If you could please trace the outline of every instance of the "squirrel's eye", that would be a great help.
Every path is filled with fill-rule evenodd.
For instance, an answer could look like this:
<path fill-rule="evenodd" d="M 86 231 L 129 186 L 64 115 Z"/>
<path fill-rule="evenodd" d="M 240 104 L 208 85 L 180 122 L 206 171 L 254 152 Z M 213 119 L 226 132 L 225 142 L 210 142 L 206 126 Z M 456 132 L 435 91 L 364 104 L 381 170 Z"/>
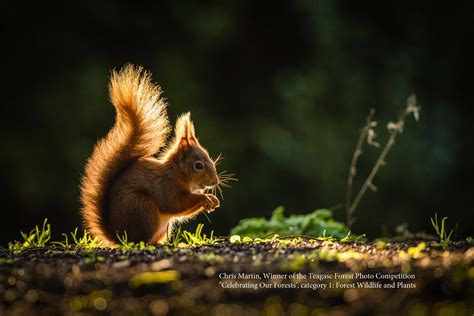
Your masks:
<path fill-rule="evenodd" d="M 194 164 L 194 169 L 197 171 L 202 171 L 204 168 L 204 164 L 200 161 L 196 161 Z"/>

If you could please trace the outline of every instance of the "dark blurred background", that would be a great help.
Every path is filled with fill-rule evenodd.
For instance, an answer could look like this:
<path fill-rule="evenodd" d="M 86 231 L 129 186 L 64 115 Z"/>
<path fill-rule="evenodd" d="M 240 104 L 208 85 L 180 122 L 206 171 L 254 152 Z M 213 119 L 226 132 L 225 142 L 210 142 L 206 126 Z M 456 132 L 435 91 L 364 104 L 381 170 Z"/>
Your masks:
<path fill-rule="evenodd" d="M 222 207 L 210 215 L 212 225 L 201 214 L 190 226 L 202 222 L 220 234 L 225 234 L 245 216 L 268 216 L 277 205 L 285 205 L 287 213 L 305 213 L 344 202 L 349 162 L 361 127 L 370 108 L 376 108 L 378 140 L 382 142 L 387 139 L 386 124 L 397 117 L 410 93 L 416 93 L 422 109 L 420 123 L 408 118 L 405 130 L 388 156 L 388 164 L 375 179 L 380 191 L 367 193 L 357 211 L 356 232 L 378 237 L 384 224 L 389 231 L 405 221 L 413 231 L 431 231 L 429 219 L 435 212 L 448 217 L 448 226 L 458 224 L 458 238 L 472 235 L 474 226 L 472 154 L 473 150 L 471 105 L 473 65 L 473 7 L 466 2 L 448 6 L 434 2 L 413 2 L 404 6 L 397 2 L 378 2 L 370 5 L 352 1 L 247 1 L 219 2 L 170 0 L 137 2 L 113 1 L 80 2 L 58 4 L 10 2 L 2 6 L 2 146 L 1 165 L 3 206 L 0 233 L 0 245 L 19 237 L 19 230 L 28 230 L 48 216 L 56 235 L 80 225 L 78 187 L 84 165 L 96 141 L 111 128 L 114 118 L 113 108 L 108 100 L 107 85 L 110 70 L 129 62 L 141 65 L 153 72 L 153 79 L 161 85 L 170 104 L 169 113 L 173 120 L 183 111 L 191 110 L 201 142 L 213 156 L 223 151 L 225 158 L 220 167 L 235 172 L 240 181 L 226 191 Z M 380 149 L 368 148 L 360 162 L 358 187 Z M 344 209 L 335 210 L 336 219 L 345 220 Z"/>

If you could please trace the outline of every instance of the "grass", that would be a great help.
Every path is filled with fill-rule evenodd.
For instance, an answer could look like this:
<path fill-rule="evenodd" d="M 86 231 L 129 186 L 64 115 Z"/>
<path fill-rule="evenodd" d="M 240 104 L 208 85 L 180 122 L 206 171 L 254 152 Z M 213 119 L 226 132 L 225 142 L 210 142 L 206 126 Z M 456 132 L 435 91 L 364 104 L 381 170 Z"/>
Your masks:
<path fill-rule="evenodd" d="M 300 234 L 289 234 L 280 236 L 274 233 L 260 234 L 261 237 L 235 234 L 229 237 L 219 237 L 215 236 L 212 230 L 209 235 L 203 233 L 204 224 L 199 223 L 194 232 L 183 230 L 180 225 L 164 244 L 169 247 L 175 248 L 182 247 L 196 247 L 204 245 L 212 245 L 227 240 L 231 243 L 247 243 L 278 242 L 281 244 L 296 243 L 300 242 L 304 239 L 316 241 L 335 241 L 348 242 L 356 240 L 364 236 L 352 235 L 350 231 L 345 234 L 342 238 L 337 238 L 332 235 L 327 235 L 327 230 L 323 229 L 322 233 L 318 236 L 307 236 Z M 51 241 L 51 227 L 46 218 L 41 226 L 36 225 L 28 234 L 21 231 L 22 241 L 9 242 L 9 249 L 18 252 L 33 247 L 43 247 L 54 246 L 69 249 L 96 249 L 102 246 L 100 242 L 85 230 L 80 234 L 78 228 L 68 234 L 62 233 L 63 241 Z M 124 250 L 139 249 L 155 249 L 155 245 L 149 245 L 143 241 L 136 243 L 128 240 L 128 236 L 126 230 L 122 234 L 116 233 L 119 243 L 117 247 Z M 281 215 L 284 209 L 280 208 L 275 214 Z M 278 218 L 281 221 L 285 218 Z M 307 217 L 298 218 L 299 220 Z M 294 218 L 290 223 L 294 222 Z"/>
<path fill-rule="evenodd" d="M 204 224 L 199 223 L 194 232 L 183 230 L 180 225 L 171 236 L 163 244 L 171 248 L 188 247 L 196 247 L 204 245 L 211 245 L 228 240 L 231 244 L 252 243 L 270 243 L 277 242 L 281 245 L 285 245 L 302 242 L 304 240 L 311 242 L 321 241 L 346 243 L 365 240 L 365 235 L 355 235 L 342 223 L 335 221 L 330 210 L 319 210 L 306 215 L 292 215 L 287 218 L 283 216 L 284 207 L 279 207 L 273 213 L 272 217 L 268 220 L 261 218 L 254 218 L 244 219 L 233 229 L 231 237 L 216 237 L 212 230 L 209 235 L 203 233 Z M 81 236 L 77 228 L 69 234 L 63 233 L 64 240 L 60 241 L 51 241 L 51 227 L 46 218 L 41 226 L 36 225 L 29 233 L 21 232 L 22 241 L 14 241 L 9 243 L 9 249 L 17 252 L 32 247 L 42 247 L 55 246 L 70 249 L 93 249 L 102 247 L 100 242 L 84 229 Z M 439 220 L 436 212 L 434 218 L 430 219 L 439 239 L 439 243 L 445 250 L 452 242 L 451 237 L 454 232 L 453 228 L 448 232 L 445 224 L 447 216 Z M 117 232 L 118 248 L 125 250 L 140 249 L 156 249 L 155 245 L 149 245 L 142 241 L 137 243 L 129 241 L 125 230 L 122 235 Z"/>
<path fill-rule="evenodd" d="M 41 228 L 37 225 L 27 234 L 22 231 L 20 232 L 24 242 L 17 241 L 11 242 L 9 244 L 9 249 L 14 250 L 19 250 L 30 247 L 45 247 L 51 239 L 51 226 L 47 222 L 47 217 L 42 224 Z"/>
<path fill-rule="evenodd" d="M 48 219 L 46 217 L 41 227 L 37 225 L 28 233 L 20 232 L 23 241 L 17 241 L 9 242 L 8 246 L 10 250 L 19 251 L 33 247 L 38 247 L 57 246 L 65 248 L 69 248 L 73 247 L 90 249 L 91 248 L 97 248 L 101 247 L 101 243 L 97 239 L 92 237 L 85 229 L 82 236 L 78 236 L 78 227 L 72 232 L 70 234 L 71 240 L 68 234 L 63 233 L 64 240 L 60 241 L 51 241 L 51 226 L 47 223 Z"/>
<path fill-rule="evenodd" d="M 122 235 L 119 235 L 117 231 L 116 236 L 119 241 L 118 248 L 125 250 L 138 249 L 142 250 L 144 249 L 154 250 L 156 247 L 152 245 L 149 245 L 143 241 L 141 241 L 137 243 L 129 241 L 128 240 L 128 236 L 126 231 L 124 231 Z"/>
<path fill-rule="evenodd" d="M 63 233 L 64 239 L 62 242 L 57 241 L 53 241 L 52 244 L 66 248 L 73 247 L 88 248 L 92 249 L 101 247 L 101 242 L 94 238 L 84 229 L 82 237 L 78 236 L 78 228 L 76 227 L 74 231 L 70 233 L 72 241 L 69 242 L 68 234 Z"/>
<path fill-rule="evenodd" d="M 430 218 L 431 220 L 432 225 L 436 232 L 439 238 L 439 242 L 442 246 L 444 249 L 448 248 L 452 241 L 451 240 L 451 236 L 454 230 L 452 228 L 449 233 L 447 231 L 445 227 L 445 222 L 447 218 L 447 217 L 442 218 L 440 223 L 438 220 L 438 216 L 436 212 L 434 218 Z"/>
<path fill-rule="evenodd" d="M 120 235 L 117 231 L 116 234 L 118 241 L 119 239 L 120 245 L 119 243 L 120 248 L 127 250 L 133 248 L 135 244 L 132 242 L 128 242 L 128 238 L 127 233 L 126 231 L 123 231 L 123 235 Z"/>
<path fill-rule="evenodd" d="M 102 244 L 88 232 L 84 229 L 82 235 L 79 234 L 79 229 L 76 227 L 74 231 L 69 233 L 62 233 L 63 241 L 51 241 L 51 227 L 46 218 L 41 226 L 36 225 L 29 233 L 20 232 L 22 241 L 15 240 L 7 245 L 9 249 L 15 251 L 20 251 L 34 247 L 44 247 L 53 246 L 65 248 L 70 248 L 93 249 L 102 247 Z M 214 236 L 213 230 L 208 237 L 203 231 L 204 225 L 199 223 L 194 232 L 183 231 L 180 225 L 176 231 L 164 244 L 171 247 L 190 246 L 198 246 L 207 244 L 211 245 L 224 240 L 224 238 Z M 155 249 L 155 246 L 146 243 L 142 241 L 136 243 L 128 240 L 128 236 L 126 230 L 122 234 L 116 233 L 117 238 L 119 242 L 118 248 L 125 250 L 138 249 Z"/>
<path fill-rule="evenodd" d="M 205 244 L 214 244 L 222 239 L 218 238 L 213 235 L 213 231 L 212 230 L 209 237 L 206 236 L 206 234 L 202 234 L 202 230 L 204 226 L 204 225 L 200 223 L 197 226 L 194 234 L 187 231 L 183 231 L 182 233 L 182 237 L 186 242 L 189 245 L 193 246 L 197 246 Z"/>
<path fill-rule="evenodd" d="M 179 226 L 175 233 L 171 235 L 168 235 L 168 237 L 166 243 L 168 245 L 173 247 L 177 247 L 182 241 L 183 240 L 182 235 L 182 228 L 183 227 Z"/>

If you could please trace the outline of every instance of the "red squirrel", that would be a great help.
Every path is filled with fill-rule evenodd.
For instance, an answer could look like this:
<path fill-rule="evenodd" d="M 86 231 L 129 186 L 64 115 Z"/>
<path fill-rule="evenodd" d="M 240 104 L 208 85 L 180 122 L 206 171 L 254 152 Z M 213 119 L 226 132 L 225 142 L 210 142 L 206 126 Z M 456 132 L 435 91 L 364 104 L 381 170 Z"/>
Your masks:
<path fill-rule="evenodd" d="M 117 243 L 117 234 L 122 235 L 125 231 L 130 242 L 144 241 L 150 244 L 161 242 L 167 237 L 168 229 L 177 220 L 192 217 L 204 210 L 209 212 L 220 206 L 220 201 L 215 195 L 207 194 L 206 189 L 218 185 L 219 179 L 214 162 L 198 141 L 189 112 L 181 115 L 176 122 L 173 139 L 166 145 L 166 140 L 171 130 L 166 110 L 167 104 L 161 96 L 161 88 L 151 82 L 151 75 L 141 67 L 126 65 L 119 72 L 113 71 L 110 79 L 109 88 L 110 99 L 116 110 L 115 124 L 108 134 L 96 144 L 93 152 L 87 163 L 81 185 L 82 216 L 86 228 L 103 246 L 112 247 Z M 155 156 L 161 149 L 161 154 Z"/>

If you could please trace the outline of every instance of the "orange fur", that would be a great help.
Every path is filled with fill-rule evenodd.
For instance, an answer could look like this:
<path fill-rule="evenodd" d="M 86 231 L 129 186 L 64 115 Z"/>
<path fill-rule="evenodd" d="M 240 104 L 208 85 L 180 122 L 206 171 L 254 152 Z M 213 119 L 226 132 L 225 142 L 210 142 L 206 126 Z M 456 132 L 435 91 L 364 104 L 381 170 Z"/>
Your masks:
<path fill-rule="evenodd" d="M 158 159 L 153 157 L 165 144 L 170 130 L 166 109 L 167 105 L 161 97 L 161 88 L 151 83 L 150 74 L 139 67 L 127 65 L 121 71 L 112 73 L 109 86 L 110 98 L 116 110 L 116 122 L 106 137 L 98 142 L 86 166 L 81 185 L 82 216 L 87 230 L 106 246 L 113 246 L 116 241 L 116 234 L 122 234 L 125 230 L 130 241 L 142 241 L 153 243 L 163 240 L 167 234 L 166 227 L 177 219 L 191 217 L 204 209 L 210 211 L 219 206 L 219 201 L 215 196 L 203 193 L 204 188 L 217 184 L 218 179 L 215 167 L 206 150 L 198 143 L 189 113 L 184 114 L 177 120 L 174 138 Z M 197 168 L 200 162 L 204 168 Z"/>

